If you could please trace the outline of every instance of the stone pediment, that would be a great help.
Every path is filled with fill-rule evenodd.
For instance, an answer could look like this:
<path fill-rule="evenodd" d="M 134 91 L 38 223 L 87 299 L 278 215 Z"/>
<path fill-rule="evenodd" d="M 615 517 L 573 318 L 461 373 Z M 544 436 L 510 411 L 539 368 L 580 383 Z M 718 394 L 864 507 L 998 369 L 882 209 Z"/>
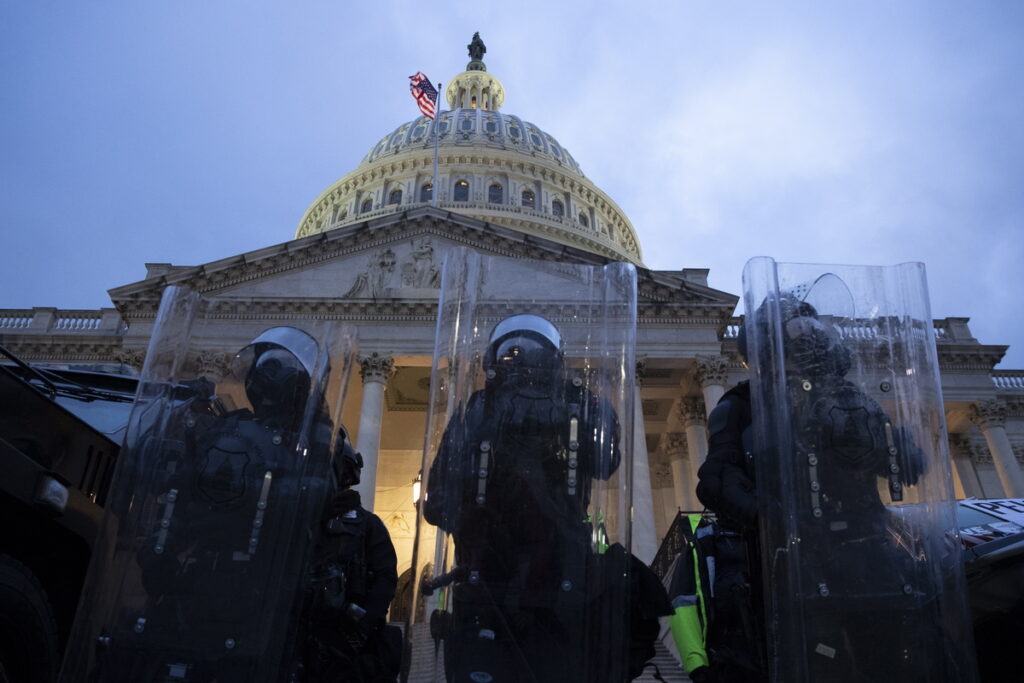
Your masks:
<path fill-rule="evenodd" d="M 220 302 L 225 314 L 245 308 L 276 312 L 297 306 L 342 316 L 367 305 L 386 304 L 395 308 L 394 315 L 432 316 L 429 303 L 436 299 L 445 252 L 462 245 L 490 255 L 546 261 L 551 264 L 535 282 L 521 284 L 528 287 L 558 287 L 559 263 L 605 265 L 611 259 L 506 227 L 437 209 L 423 208 L 336 229 L 194 267 L 166 266 L 150 269 L 153 277 L 109 291 L 114 304 L 125 320 L 153 317 L 165 285 L 189 286 Z M 737 300 L 734 296 L 686 280 L 680 273 L 640 270 L 640 307 L 651 304 L 674 309 L 672 318 L 696 313 L 717 319 L 730 314 Z"/>

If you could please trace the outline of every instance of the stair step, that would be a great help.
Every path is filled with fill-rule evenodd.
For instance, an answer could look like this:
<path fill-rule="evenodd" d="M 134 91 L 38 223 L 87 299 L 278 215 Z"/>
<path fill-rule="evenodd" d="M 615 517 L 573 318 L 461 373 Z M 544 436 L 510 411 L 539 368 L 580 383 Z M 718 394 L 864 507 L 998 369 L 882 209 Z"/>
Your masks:
<path fill-rule="evenodd" d="M 412 647 L 408 683 L 444 683 L 443 668 L 440 664 L 443 660 L 443 644 L 437 654 L 437 668 L 435 672 L 435 644 L 430 635 L 428 624 L 413 624 L 412 629 Z M 689 683 L 690 679 L 685 673 L 675 657 L 660 640 L 655 645 L 655 655 L 652 659 L 666 683 Z M 634 680 L 641 683 L 658 683 L 654 676 L 654 668 L 648 665 L 642 675 Z M 405 630 L 405 623 L 396 624 Z"/>

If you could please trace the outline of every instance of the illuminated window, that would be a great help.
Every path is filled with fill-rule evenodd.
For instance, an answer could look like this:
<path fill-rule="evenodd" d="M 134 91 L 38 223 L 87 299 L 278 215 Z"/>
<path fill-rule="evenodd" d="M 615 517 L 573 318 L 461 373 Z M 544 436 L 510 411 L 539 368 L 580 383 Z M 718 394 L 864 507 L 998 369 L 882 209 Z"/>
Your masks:
<path fill-rule="evenodd" d="M 422 202 L 427 202 L 432 200 L 432 192 L 433 188 L 432 183 L 424 183 L 420 189 L 420 196 L 419 200 Z"/>
<path fill-rule="evenodd" d="M 488 189 L 488 203 L 497 203 L 499 204 L 503 202 L 503 189 L 501 185 L 497 184 L 491 184 Z"/>
<path fill-rule="evenodd" d="M 522 206 L 531 208 L 535 208 L 535 196 L 532 190 L 527 189 L 522 192 L 521 200 Z"/>
<path fill-rule="evenodd" d="M 469 183 L 464 180 L 458 180 L 455 185 L 453 197 L 454 201 L 469 201 Z"/>
<path fill-rule="evenodd" d="M 556 199 L 552 203 L 552 214 L 559 217 L 564 216 L 564 206 L 561 201 Z"/>
<path fill-rule="evenodd" d="M 397 205 L 401 204 L 402 200 L 402 190 L 398 189 L 391 191 L 389 195 L 388 202 L 389 205 Z"/>

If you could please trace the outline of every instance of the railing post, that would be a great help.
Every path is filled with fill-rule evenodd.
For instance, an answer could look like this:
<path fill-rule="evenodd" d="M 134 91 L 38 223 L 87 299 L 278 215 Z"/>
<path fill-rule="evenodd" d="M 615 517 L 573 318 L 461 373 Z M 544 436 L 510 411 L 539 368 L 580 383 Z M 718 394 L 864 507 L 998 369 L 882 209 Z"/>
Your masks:
<path fill-rule="evenodd" d="M 33 315 L 30 327 L 33 331 L 49 331 L 52 327 L 56 318 L 56 308 L 50 307 L 32 307 Z"/>

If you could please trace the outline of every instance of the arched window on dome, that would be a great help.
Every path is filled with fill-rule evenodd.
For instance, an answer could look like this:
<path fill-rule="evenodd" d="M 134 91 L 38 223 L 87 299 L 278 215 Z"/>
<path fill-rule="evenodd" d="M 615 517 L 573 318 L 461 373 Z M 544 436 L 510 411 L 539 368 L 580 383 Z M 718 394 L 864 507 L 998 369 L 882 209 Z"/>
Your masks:
<path fill-rule="evenodd" d="M 373 203 L 371 198 L 367 198 L 361 203 L 360 213 L 367 213 L 371 211 L 373 207 Z"/>
<path fill-rule="evenodd" d="M 552 203 L 552 214 L 555 216 L 560 217 L 564 216 L 564 205 L 560 200 L 556 199 Z"/>
<path fill-rule="evenodd" d="M 523 207 L 534 208 L 536 204 L 535 199 L 535 195 L 533 191 L 529 189 L 523 189 L 521 197 L 521 203 Z"/>
<path fill-rule="evenodd" d="M 503 203 L 503 189 L 500 184 L 494 183 L 488 187 L 488 202 L 499 204 Z"/>
<path fill-rule="evenodd" d="M 587 217 L 584 212 L 580 212 L 578 218 L 580 224 L 585 227 L 589 227 L 589 222 Z"/>
<path fill-rule="evenodd" d="M 469 183 L 465 180 L 460 180 L 455 183 L 453 197 L 453 201 L 469 201 Z"/>
<path fill-rule="evenodd" d="M 423 184 L 420 189 L 419 202 L 428 202 L 432 200 L 433 191 L 433 187 L 432 183 L 428 182 Z"/>
<path fill-rule="evenodd" d="M 402 201 L 402 194 L 403 194 L 401 189 L 396 189 L 389 192 L 388 203 L 390 205 L 400 205 Z"/>

